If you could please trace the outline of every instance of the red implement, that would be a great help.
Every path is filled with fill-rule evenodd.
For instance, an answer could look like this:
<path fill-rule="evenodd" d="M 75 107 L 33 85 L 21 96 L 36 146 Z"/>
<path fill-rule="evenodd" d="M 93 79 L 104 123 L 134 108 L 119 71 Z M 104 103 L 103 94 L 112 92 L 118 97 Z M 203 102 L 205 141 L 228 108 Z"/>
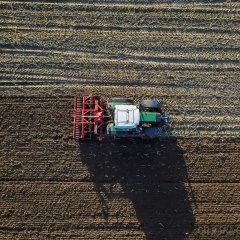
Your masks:
<path fill-rule="evenodd" d="M 84 94 L 82 95 L 78 95 L 74 96 L 74 101 L 73 132 L 73 137 L 77 139 L 90 139 L 94 136 L 98 141 L 102 141 L 103 135 L 103 103 L 102 99 L 92 94 L 86 95 L 88 94 Z"/>

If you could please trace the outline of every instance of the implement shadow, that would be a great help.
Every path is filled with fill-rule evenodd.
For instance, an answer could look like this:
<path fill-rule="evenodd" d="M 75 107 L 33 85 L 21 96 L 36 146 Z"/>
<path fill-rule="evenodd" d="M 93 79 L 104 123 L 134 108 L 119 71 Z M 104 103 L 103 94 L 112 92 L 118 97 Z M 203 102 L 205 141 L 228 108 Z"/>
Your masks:
<path fill-rule="evenodd" d="M 106 189 L 103 184 L 107 183 L 113 185 L 117 183 L 121 184 L 124 197 L 129 199 L 133 204 L 139 223 L 138 229 L 144 232 L 147 240 L 154 239 L 185 239 L 190 234 L 194 224 L 194 219 L 192 210 L 184 183 L 187 183 L 187 172 L 182 149 L 178 146 L 176 142 L 170 141 L 163 142 L 157 141 L 153 142 L 123 140 L 116 140 L 112 141 L 106 140 L 102 143 L 92 142 L 80 142 L 81 159 L 87 166 L 91 175 L 89 180 L 94 182 L 95 187 L 102 209 L 102 215 L 107 223 L 110 212 L 108 206 L 108 200 L 112 199 L 116 193 L 110 191 L 111 188 Z M 121 229 L 121 225 L 115 227 Z"/>

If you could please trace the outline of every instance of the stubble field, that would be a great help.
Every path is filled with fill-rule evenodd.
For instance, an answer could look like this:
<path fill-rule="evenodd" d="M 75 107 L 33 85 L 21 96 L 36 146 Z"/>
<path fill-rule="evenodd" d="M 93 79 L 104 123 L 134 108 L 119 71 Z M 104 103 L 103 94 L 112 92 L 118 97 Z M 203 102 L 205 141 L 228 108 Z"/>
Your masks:
<path fill-rule="evenodd" d="M 57 3 L 50 1 L 44 3 L 25 1 L 0 1 L 0 8 L 0 123 L 0 239 L 195 239 L 239 239 L 240 235 L 239 118 L 239 54 L 240 44 L 239 3 L 207 3 L 203 1 L 192 3 L 155 3 L 148 4 L 143 1 L 117 1 L 88 2 L 61 1 Z M 164 100 L 165 108 L 171 115 L 173 132 L 179 137 L 177 142 L 128 142 L 78 143 L 71 139 L 73 96 L 76 92 L 95 92 L 105 97 L 123 95 L 138 100 L 149 97 L 156 97 Z"/>

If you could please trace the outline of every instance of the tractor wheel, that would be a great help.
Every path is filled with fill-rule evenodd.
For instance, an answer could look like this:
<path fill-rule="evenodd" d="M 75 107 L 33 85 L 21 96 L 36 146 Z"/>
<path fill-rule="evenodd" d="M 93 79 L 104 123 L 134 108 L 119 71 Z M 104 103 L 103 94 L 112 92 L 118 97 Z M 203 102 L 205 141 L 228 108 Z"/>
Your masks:
<path fill-rule="evenodd" d="M 143 111 L 157 112 L 161 112 L 161 110 L 162 104 L 157 100 L 143 100 L 141 104 L 141 107 Z"/>

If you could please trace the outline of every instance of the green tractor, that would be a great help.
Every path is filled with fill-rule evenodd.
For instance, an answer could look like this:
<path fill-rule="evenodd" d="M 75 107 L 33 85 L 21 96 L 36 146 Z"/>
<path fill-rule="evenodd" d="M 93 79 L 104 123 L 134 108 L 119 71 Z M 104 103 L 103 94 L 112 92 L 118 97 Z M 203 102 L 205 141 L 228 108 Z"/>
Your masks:
<path fill-rule="evenodd" d="M 94 96 L 94 94 L 87 95 L 78 95 L 74 97 L 74 120 L 73 137 L 79 139 L 92 139 L 94 136 L 97 140 L 102 141 L 103 137 L 125 138 L 160 139 L 168 138 L 172 136 L 169 126 L 169 117 L 168 113 L 162 111 L 162 104 L 156 99 L 143 100 L 140 104 L 135 104 L 130 99 L 124 98 L 110 98 L 105 105 L 101 98 Z"/>

